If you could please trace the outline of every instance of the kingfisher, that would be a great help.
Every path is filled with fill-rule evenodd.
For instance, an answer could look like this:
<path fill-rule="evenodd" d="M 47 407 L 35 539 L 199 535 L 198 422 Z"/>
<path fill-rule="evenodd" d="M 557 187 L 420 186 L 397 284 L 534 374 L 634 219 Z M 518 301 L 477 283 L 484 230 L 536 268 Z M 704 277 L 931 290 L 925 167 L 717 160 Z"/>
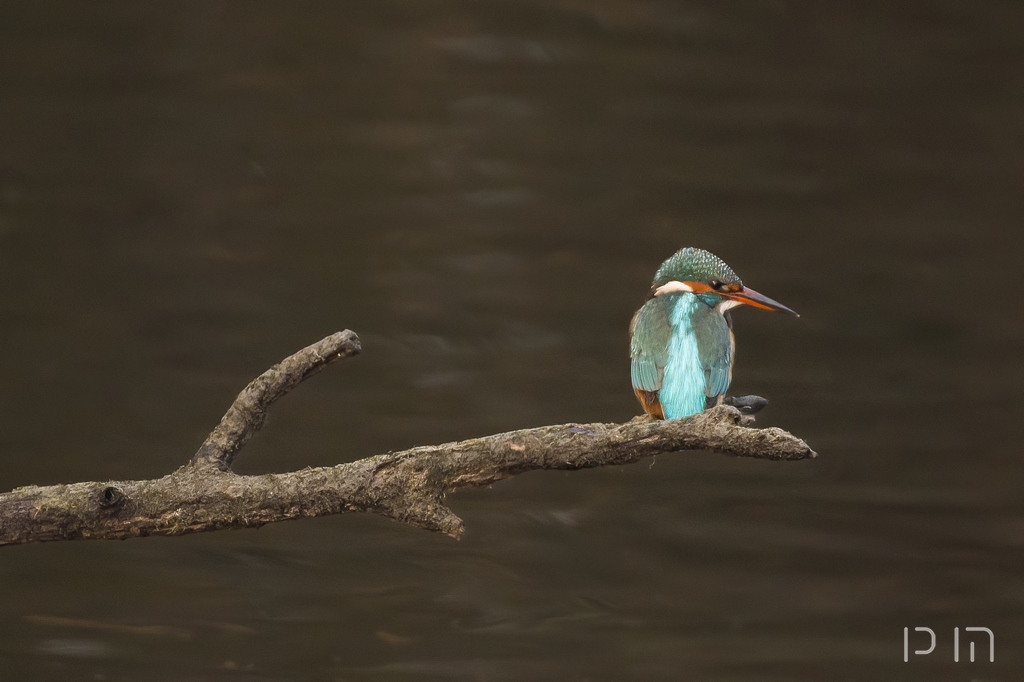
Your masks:
<path fill-rule="evenodd" d="M 648 300 L 635 314 L 630 325 L 631 382 L 644 412 L 660 419 L 686 417 L 720 404 L 731 382 L 735 348 L 730 309 L 743 304 L 767 310 L 785 312 L 798 316 L 793 310 L 745 286 L 733 270 L 717 256 L 699 248 L 683 248 L 662 263 L 655 275 Z"/>

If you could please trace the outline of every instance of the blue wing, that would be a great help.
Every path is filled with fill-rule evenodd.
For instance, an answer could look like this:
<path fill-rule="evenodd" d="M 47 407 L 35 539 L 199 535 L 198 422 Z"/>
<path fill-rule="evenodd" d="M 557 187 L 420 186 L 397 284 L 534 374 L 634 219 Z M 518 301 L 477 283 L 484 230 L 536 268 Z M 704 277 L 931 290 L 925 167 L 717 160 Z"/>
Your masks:
<path fill-rule="evenodd" d="M 630 353 L 632 386 L 636 390 L 655 392 L 661 388 L 664 370 L 668 357 L 668 345 L 671 334 L 671 327 L 668 310 L 670 306 L 665 297 L 655 297 L 647 301 L 635 315 L 631 327 Z"/>
<path fill-rule="evenodd" d="M 703 307 L 695 313 L 694 326 L 697 342 L 699 360 L 704 373 L 704 394 L 709 400 L 709 404 L 717 404 L 719 396 L 724 396 L 730 385 L 733 359 L 733 344 L 729 321 L 720 313 L 709 307 Z"/>

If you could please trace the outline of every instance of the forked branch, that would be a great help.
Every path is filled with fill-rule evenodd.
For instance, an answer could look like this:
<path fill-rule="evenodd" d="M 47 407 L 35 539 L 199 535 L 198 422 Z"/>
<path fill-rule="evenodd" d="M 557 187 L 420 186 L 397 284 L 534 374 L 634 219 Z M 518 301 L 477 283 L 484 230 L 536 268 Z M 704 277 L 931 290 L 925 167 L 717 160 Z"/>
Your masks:
<path fill-rule="evenodd" d="M 177 535 L 232 528 L 256 527 L 278 521 L 355 511 L 369 511 L 457 538 L 464 532 L 463 521 L 445 505 L 445 494 L 463 487 L 485 485 L 531 470 L 550 469 L 569 470 L 630 463 L 655 454 L 685 450 L 702 450 L 773 460 L 794 460 L 816 457 L 805 442 L 778 428 L 751 428 L 752 419 L 731 406 L 720 406 L 686 419 L 655 421 L 640 417 L 624 424 L 569 424 L 526 429 L 441 445 L 418 447 L 323 468 L 256 476 L 239 476 L 230 469 L 235 455 L 263 424 L 269 407 L 295 386 L 333 362 L 361 351 L 355 333 L 343 330 L 292 355 L 254 380 L 241 393 L 186 467 L 154 480 L 93 482 L 19 488 L 0 496 L 0 545 L 75 539 L 118 539 L 154 535 Z"/>

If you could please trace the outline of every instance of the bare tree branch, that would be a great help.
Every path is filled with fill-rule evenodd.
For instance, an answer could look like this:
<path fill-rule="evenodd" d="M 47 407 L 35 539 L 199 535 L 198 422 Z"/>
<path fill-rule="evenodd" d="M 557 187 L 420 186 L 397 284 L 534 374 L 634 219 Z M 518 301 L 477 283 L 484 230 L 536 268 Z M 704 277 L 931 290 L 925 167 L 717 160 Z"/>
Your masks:
<path fill-rule="evenodd" d="M 234 456 L 263 425 L 270 406 L 304 380 L 312 376 L 339 359 L 357 354 L 362 350 L 357 335 L 349 329 L 334 334 L 290 356 L 255 379 L 239 394 L 220 422 L 193 457 L 191 465 L 198 468 L 214 466 L 223 471 L 230 471 Z"/>
<path fill-rule="evenodd" d="M 372 511 L 421 528 L 460 537 L 464 523 L 444 503 L 445 494 L 462 487 L 486 485 L 527 471 L 547 469 L 570 470 L 634 462 L 646 456 L 681 450 L 702 450 L 773 460 L 798 460 L 817 456 L 805 442 L 778 428 L 757 429 L 735 407 L 723 405 L 685 419 L 657 421 L 641 416 L 625 424 L 569 424 L 521 430 L 441 445 L 419 447 L 328 467 L 257 476 L 239 476 L 230 470 L 233 457 L 263 423 L 270 405 L 306 378 L 340 358 L 359 353 L 359 340 L 351 330 L 335 334 L 285 359 L 246 386 L 188 465 L 158 480 L 87 482 L 64 485 L 22 487 L 0 495 L 0 545 L 74 539 L 118 539 L 154 535 L 177 535 L 232 528 L 258 527 L 271 522 L 355 511 Z"/>

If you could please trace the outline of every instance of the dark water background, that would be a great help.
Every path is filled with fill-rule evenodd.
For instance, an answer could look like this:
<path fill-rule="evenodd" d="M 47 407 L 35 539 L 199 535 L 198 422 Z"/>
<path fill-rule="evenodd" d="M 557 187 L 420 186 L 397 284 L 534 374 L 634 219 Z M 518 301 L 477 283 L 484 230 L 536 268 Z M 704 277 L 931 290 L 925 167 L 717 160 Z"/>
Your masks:
<path fill-rule="evenodd" d="M 238 461 L 245 474 L 331 464 L 399 448 L 548 423 L 626 420 L 638 412 L 628 382 L 627 325 L 660 261 L 684 244 L 721 254 L 751 286 L 801 311 L 801 320 L 746 309 L 735 314 L 740 354 L 732 392 L 765 394 L 773 403 L 761 419 L 806 437 L 822 458 L 784 465 L 694 452 L 585 473 L 533 473 L 450 499 L 469 527 L 461 543 L 371 516 L 350 515 L 184 538 L 14 547 L 0 550 L 0 680 L 780 680 L 1015 680 L 1024 668 L 1024 516 L 1019 428 L 1024 362 L 1021 266 L 1024 166 L 1024 9 L 1018 1 L 674 2 L 631 1 L 280 3 L 254 2 L 36 2 L 0 4 L 0 486 L 159 476 L 184 463 L 244 383 L 286 354 L 346 326 L 360 332 L 365 350 L 289 395 Z M 996 632 L 996 663 L 952 661 L 952 627 L 987 626 Z M 938 651 L 903 663 L 903 627 L 936 629 Z"/>

